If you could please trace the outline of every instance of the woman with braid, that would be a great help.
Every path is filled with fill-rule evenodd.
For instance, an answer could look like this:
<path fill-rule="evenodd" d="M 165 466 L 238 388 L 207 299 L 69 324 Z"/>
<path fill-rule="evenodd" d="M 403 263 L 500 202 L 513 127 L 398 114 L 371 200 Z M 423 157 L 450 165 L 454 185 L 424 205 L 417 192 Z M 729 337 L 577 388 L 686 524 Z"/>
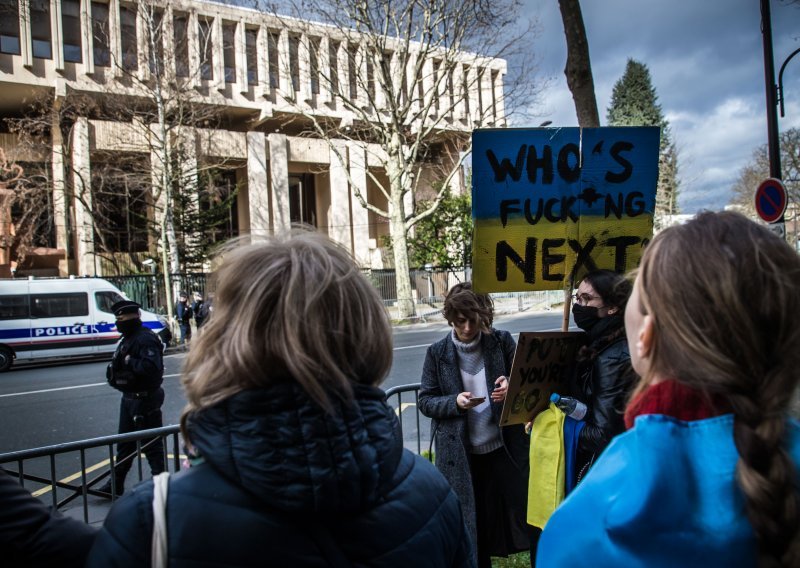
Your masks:
<path fill-rule="evenodd" d="M 766 228 L 732 212 L 699 214 L 692 222 L 662 231 L 646 249 L 624 317 L 633 366 L 641 378 L 625 413 L 627 432 L 614 439 L 584 480 L 551 517 L 542 534 L 537 559 L 541 566 L 709 567 L 716 566 L 800 567 L 800 424 L 789 417 L 791 401 L 800 380 L 800 256 Z"/>

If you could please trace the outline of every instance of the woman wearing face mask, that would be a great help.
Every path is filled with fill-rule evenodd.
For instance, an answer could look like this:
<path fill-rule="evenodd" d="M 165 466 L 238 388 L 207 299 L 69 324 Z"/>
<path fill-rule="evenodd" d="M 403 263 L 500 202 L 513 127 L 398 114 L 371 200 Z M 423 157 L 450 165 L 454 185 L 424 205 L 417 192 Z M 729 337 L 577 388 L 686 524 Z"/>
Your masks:
<path fill-rule="evenodd" d="M 598 270 L 587 274 L 578 286 L 572 311 L 576 325 L 588 334 L 588 343 L 579 350 L 577 371 L 572 388 L 573 396 L 587 405 L 588 410 L 584 419 L 585 425 L 579 435 L 576 475 L 579 481 L 597 457 L 616 435 L 624 431 L 623 413 L 633 381 L 633 377 L 624 324 L 624 310 L 631 292 L 631 284 L 625 277 L 608 270 Z"/>

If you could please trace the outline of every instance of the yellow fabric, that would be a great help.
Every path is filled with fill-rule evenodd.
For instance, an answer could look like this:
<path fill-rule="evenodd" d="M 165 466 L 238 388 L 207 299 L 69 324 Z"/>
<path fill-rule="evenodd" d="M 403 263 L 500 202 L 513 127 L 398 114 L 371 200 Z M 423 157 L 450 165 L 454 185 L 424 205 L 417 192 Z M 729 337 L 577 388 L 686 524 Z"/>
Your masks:
<path fill-rule="evenodd" d="M 565 497 L 565 457 L 563 428 L 566 415 L 551 402 L 549 408 L 540 413 L 534 420 L 531 432 L 530 449 L 530 468 L 527 515 L 527 523 L 542 529 L 551 515 Z"/>

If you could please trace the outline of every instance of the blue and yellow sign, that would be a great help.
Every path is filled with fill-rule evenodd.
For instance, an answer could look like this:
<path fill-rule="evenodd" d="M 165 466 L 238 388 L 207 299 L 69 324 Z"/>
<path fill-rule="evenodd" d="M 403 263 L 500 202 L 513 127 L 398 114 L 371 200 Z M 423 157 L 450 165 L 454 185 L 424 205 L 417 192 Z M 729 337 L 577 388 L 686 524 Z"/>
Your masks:
<path fill-rule="evenodd" d="M 473 245 L 473 281 L 476 291 L 488 292 L 562 289 L 591 270 L 604 268 L 621 272 L 637 267 L 644 246 L 652 236 L 658 166 L 660 132 L 658 127 L 632 127 L 475 130 L 473 134 L 473 215 L 475 226 Z"/>

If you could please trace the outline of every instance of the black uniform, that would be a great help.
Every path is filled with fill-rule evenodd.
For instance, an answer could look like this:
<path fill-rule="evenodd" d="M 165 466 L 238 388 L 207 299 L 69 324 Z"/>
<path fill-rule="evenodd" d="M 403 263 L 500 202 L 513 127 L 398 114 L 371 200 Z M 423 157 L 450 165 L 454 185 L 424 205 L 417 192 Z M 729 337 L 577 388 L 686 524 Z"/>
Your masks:
<path fill-rule="evenodd" d="M 161 407 L 164 401 L 164 392 L 161 386 L 163 374 L 162 343 L 156 334 L 144 327 L 140 327 L 134 331 L 123 336 L 107 369 L 107 378 L 110 385 L 123 393 L 120 408 L 119 433 L 162 427 L 162 416 Z M 125 476 L 133 464 L 134 458 L 124 459 L 136 452 L 136 442 L 124 442 L 118 444 L 115 471 L 116 491 L 119 495 L 123 492 Z M 143 450 L 147 458 L 153 475 L 163 472 L 165 468 L 165 459 L 162 438 L 142 441 Z"/>

